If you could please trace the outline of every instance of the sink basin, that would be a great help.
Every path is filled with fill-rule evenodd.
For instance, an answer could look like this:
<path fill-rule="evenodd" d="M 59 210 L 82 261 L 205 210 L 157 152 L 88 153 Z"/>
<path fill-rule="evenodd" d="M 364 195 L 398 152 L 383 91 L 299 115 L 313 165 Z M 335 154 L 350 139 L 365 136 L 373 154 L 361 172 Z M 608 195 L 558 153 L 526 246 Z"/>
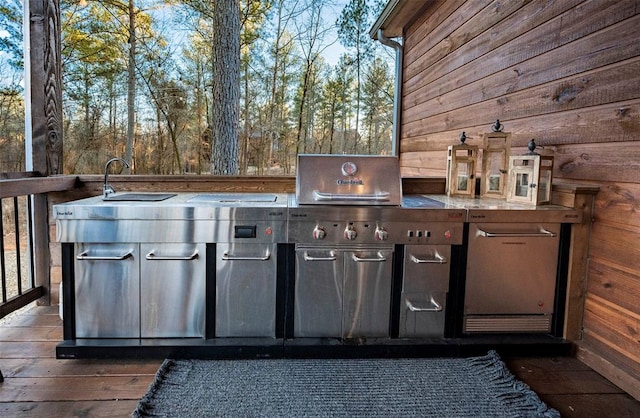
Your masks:
<path fill-rule="evenodd" d="M 162 201 L 172 197 L 176 196 L 176 194 L 168 193 L 116 193 L 109 196 L 105 198 L 103 196 L 103 200 L 108 201 L 145 201 L 149 202 Z"/>

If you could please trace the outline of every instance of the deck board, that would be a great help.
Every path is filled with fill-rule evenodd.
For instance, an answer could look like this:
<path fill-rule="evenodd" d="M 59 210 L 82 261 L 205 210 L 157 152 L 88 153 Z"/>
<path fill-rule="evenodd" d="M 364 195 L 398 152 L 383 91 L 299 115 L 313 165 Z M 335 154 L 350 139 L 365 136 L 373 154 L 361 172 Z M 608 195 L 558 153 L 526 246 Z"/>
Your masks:
<path fill-rule="evenodd" d="M 59 360 L 55 358 L 55 346 L 60 342 L 62 333 L 62 322 L 59 317 L 57 307 L 36 307 L 4 319 L 0 324 L 0 368 L 6 380 L 0 384 L 0 416 L 40 417 L 45 416 L 84 417 L 129 417 L 152 381 L 161 361 L 140 359 Z M 631 417 L 640 416 L 640 403 L 574 357 L 537 357 L 533 358 L 508 358 L 504 360 L 512 372 L 540 395 L 541 399 L 560 411 L 563 417 L 598 417 L 602 416 Z"/>
<path fill-rule="evenodd" d="M 28 418 L 55 417 L 130 417 L 132 412 L 136 407 L 138 400 L 120 400 L 116 401 L 84 401 L 78 402 L 72 401 L 50 402 L 20 402 L 0 403 L 0 416 Z"/>

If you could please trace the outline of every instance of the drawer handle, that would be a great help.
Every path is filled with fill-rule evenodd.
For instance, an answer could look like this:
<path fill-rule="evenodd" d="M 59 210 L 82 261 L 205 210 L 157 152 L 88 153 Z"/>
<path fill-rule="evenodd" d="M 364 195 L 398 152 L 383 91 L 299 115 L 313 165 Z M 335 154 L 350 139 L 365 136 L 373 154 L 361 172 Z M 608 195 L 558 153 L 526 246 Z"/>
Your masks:
<path fill-rule="evenodd" d="M 417 258 L 419 257 L 412 254 L 411 255 L 411 261 L 415 263 L 431 263 L 442 264 L 446 264 L 448 260 L 444 257 L 437 253 L 435 253 L 433 258 Z"/>
<path fill-rule="evenodd" d="M 547 230 L 541 227 L 539 232 L 531 232 L 529 233 L 520 231 L 508 232 L 491 232 L 480 229 L 478 229 L 478 235 L 491 238 L 492 237 L 554 237 L 558 234 Z"/>
<path fill-rule="evenodd" d="M 408 299 L 405 300 L 406 304 L 406 305 L 411 312 L 439 312 L 443 311 L 443 307 L 431 296 L 430 301 L 432 307 L 425 308 L 417 306 Z"/>
<path fill-rule="evenodd" d="M 360 257 L 355 254 L 352 254 L 352 259 L 357 262 L 382 262 L 386 261 L 386 258 L 382 253 L 378 252 L 376 258 L 368 258 Z"/>
<path fill-rule="evenodd" d="M 226 251 L 222 256 L 222 260 L 228 261 L 245 260 L 266 261 L 270 259 L 270 251 L 267 251 L 265 255 L 263 256 L 238 256 L 230 254 L 229 255 Z"/>
<path fill-rule="evenodd" d="M 325 257 L 318 257 L 310 256 L 305 250 L 303 257 L 305 261 L 335 261 L 337 258 L 334 251 L 329 251 L 329 256 Z"/>
<path fill-rule="evenodd" d="M 197 258 L 198 258 L 198 250 L 194 251 L 191 255 L 185 256 L 158 256 L 154 254 L 154 250 L 153 250 L 147 254 L 145 258 L 148 260 L 193 260 Z"/>
<path fill-rule="evenodd" d="M 112 256 L 90 256 L 86 254 L 90 251 L 86 250 L 77 255 L 76 258 L 78 260 L 123 260 L 133 255 L 133 250 L 128 250 L 128 252 L 122 255 Z"/>

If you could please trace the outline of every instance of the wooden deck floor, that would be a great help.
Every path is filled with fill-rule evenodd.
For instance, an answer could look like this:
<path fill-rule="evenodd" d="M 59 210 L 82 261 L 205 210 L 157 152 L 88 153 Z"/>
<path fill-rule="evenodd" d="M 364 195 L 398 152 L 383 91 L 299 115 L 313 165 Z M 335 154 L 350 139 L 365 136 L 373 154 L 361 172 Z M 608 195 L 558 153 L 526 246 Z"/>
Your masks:
<path fill-rule="evenodd" d="M 5 379 L 0 385 L 0 417 L 128 417 L 135 408 L 139 399 L 147 390 L 161 361 L 157 360 L 55 360 L 55 346 L 62 338 L 62 329 L 57 307 L 36 307 L 6 320 L 0 326 L 0 367 Z M 546 403 L 557 409 L 566 417 L 640 417 L 640 403 L 576 359 L 564 357 L 550 358 L 522 358 L 504 359 L 515 375 L 534 389 Z"/>

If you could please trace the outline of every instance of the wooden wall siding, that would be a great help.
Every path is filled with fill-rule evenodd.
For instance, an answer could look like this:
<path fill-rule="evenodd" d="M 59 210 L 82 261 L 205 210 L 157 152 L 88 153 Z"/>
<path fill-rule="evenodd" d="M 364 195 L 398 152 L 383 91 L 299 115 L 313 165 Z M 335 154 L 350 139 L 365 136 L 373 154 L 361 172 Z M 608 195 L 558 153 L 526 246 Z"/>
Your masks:
<path fill-rule="evenodd" d="M 557 180 L 584 181 L 601 187 L 594 204 L 592 229 L 589 237 L 584 289 L 572 289 L 573 297 L 584 297 L 582 332 L 575 333 L 585 358 L 606 375 L 626 375 L 619 383 L 640 388 L 640 292 L 640 121 L 640 0 L 516 0 L 510 1 L 434 0 L 424 12 L 404 28 L 404 59 L 400 150 L 401 169 L 404 176 L 444 176 L 446 171 L 446 147 L 457 142 L 461 132 L 465 130 L 469 144 L 482 145 L 482 136 L 498 118 L 512 134 L 512 154 L 524 154 L 526 145 L 533 137 L 543 148 L 540 153 L 555 155 L 554 176 Z"/>

